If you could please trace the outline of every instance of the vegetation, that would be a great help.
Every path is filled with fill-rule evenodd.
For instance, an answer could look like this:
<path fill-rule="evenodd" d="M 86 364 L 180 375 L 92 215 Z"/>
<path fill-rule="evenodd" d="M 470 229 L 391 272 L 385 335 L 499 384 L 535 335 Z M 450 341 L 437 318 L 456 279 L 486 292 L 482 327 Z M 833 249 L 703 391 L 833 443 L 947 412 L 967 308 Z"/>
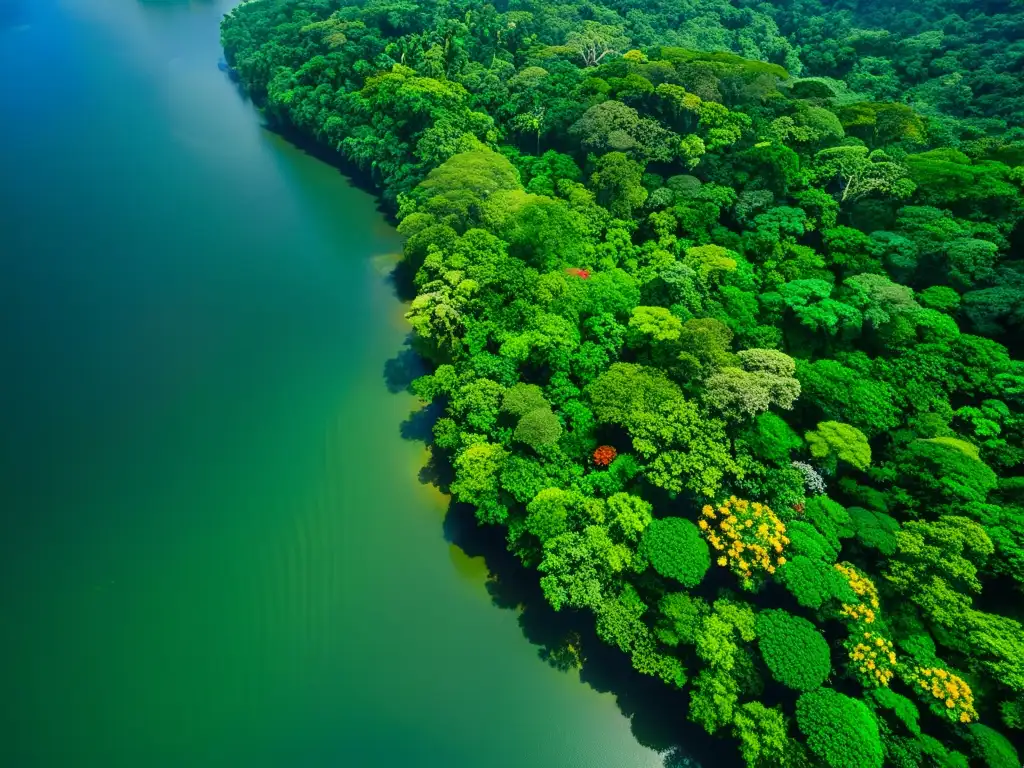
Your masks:
<path fill-rule="evenodd" d="M 603 0 L 572 4 L 517 0 L 490 5 L 458 0 L 250 0 L 227 16 L 222 31 L 227 58 L 242 85 L 274 124 L 313 138 L 375 183 L 399 220 L 415 297 L 408 311 L 417 349 L 433 366 L 412 390 L 444 412 L 434 425 L 432 452 L 454 470 L 448 490 L 486 525 L 501 527 L 512 553 L 536 574 L 553 609 L 593 614 L 597 635 L 626 654 L 638 672 L 689 691 L 689 719 L 721 738 L 733 739 L 748 766 L 1016 766 L 1024 716 L 1024 332 L 1024 12 L 1019 3 L 934 0 L 900 9 L 875 3 Z"/>

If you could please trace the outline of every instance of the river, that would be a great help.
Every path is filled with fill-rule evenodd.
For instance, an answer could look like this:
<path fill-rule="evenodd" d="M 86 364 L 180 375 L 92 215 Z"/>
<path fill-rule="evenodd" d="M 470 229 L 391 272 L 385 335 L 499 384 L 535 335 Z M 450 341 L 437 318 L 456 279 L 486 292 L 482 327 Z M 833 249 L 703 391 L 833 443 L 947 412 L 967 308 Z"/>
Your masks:
<path fill-rule="evenodd" d="M 453 544 L 445 499 L 417 479 L 425 449 L 399 432 L 415 403 L 393 385 L 407 332 L 388 274 L 401 243 L 369 197 L 339 174 L 268 131 L 219 68 L 218 23 L 230 1 L 0 0 L 0 350 L 2 356 L 0 470 L 1 675 L 5 689 L 0 764 L 20 768 L 154 768 L 351 766 L 355 768 L 643 768 L 662 765 L 655 751 L 640 744 L 615 697 L 545 663 L 522 630 L 517 610 L 494 605 L 484 563 Z"/>

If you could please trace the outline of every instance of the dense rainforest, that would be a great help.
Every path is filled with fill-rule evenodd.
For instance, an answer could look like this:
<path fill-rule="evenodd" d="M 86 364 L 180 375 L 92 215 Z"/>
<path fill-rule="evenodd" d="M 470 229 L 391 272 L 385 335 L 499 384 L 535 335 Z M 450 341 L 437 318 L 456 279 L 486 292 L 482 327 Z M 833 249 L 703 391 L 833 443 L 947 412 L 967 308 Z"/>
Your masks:
<path fill-rule="evenodd" d="M 1024 711 L 1024 116 L 1024 7 L 1019 0 L 929 0 L 901 7 L 868 0 L 662 0 L 509 0 L 492 5 L 458 0 L 250 0 L 225 18 L 222 35 L 228 63 L 270 122 L 313 138 L 371 179 L 396 214 L 417 293 L 407 316 L 432 373 L 413 382 L 414 393 L 444 410 L 433 427 L 432 452 L 452 465 L 451 495 L 505 534 L 508 548 L 537 578 L 553 609 L 592 615 L 598 637 L 627 654 L 636 670 L 688 691 L 688 709 L 677 714 L 736 744 L 747 766 L 1016 768 Z"/>

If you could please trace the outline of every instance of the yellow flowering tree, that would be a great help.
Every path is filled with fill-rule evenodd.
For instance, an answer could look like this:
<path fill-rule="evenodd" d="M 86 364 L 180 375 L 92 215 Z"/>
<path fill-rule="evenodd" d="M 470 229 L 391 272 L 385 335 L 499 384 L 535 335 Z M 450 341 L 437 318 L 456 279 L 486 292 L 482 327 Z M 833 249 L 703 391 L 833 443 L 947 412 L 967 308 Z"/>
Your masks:
<path fill-rule="evenodd" d="M 868 624 L 874 623 L 879 607 L 878 591 L 873 582 L 853 565 L 849 563 L 837 563 L 834 568 L 845 577 L 859 600 L 854 603 L 843 603 L 841 609 L 841 614 L 853 621 Z"/>
<path fill-rule="evenodd" d="M 778 567 L 787 563 L 783 552 L 790 541 L 786 535 L 786 526 L 770 508 L 757 502 L 751 502 L 732 496 L 717 507 L 704 505 L 698 525 L 716 554 L 712 553 L 720 567 L 727 567 L 743 580 L 745 586 L 750 586 L 755 573 L 773 574 Z"/>
<path fill-rule="evenodd" d="M 852 633 L 844 644 L 848 653 L 849 663 L 848 667 L 851 672 L 865 687 L 889 687 L 897 666 L 897 660 L 892 641 L 869 631 Z"/>
<path fill-rule="evenodd" d="M 969 685 L 960 677 L 940 667 L 922 667 L 916 666 L 906 674 L 906 680 L 929 704 L 934 713 L 951 721 L 966 724 L 978 721 L 978 714 L 974 707 L 973 693 Z"/>

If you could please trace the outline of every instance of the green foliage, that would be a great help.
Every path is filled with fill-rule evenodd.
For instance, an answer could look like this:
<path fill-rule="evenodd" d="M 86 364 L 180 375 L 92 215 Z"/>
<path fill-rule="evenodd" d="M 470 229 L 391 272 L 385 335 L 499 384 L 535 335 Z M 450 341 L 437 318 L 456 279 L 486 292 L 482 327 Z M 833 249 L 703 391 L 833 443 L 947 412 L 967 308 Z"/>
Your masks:
<path fill-rule="evenodd" d="M 466 229 L 479 221 L 482 203 L 491 195 L 503 190 L 516 190 L 520 188 L 518 173 L 505 157 L 489 149 L 483 147 L 454 155 L 429 173 L 416 189 L 416 198 L 426 212 L 458 229 Z"/>
<path fill-rule="evenodd" d="M 415 348 L 434 368 L 410 389 L 438 412 L 431 449 L 455 501 L 474 506 L 479 522 L 504 526 L 510 551 L 538 575 L 551 606 L 592 612 L 600 638 L 630 657 L 634 670 L 679 687 L 694 664 L 689 717 L 710 732 L 735 735 L 748 766 L 876 766 L 966 766 L 966 757 L 946 747 L 968 737 L 977 764 L 1018 764 L 999 732 L 972 722 L 967 730 L 934 695 L 927 703 L 940 717 L 921 724 L 908 700 L 887 689 L 863 692 L 865 705 L 833 691 L 817 690 L 765 707 L 763 669 L 797 690 L 814 689 L 833 673 L 827 650 L 870 628 L 894 643 L 901 669 L 962 667 L 981 712 L 1013 729 L 1024 723 L 1024 636 L 1014 598 L 1024 579 L 1024 363 L 1020 362 L 1024 279 L 1019 256 L 1024 213 L 1024 89 L 1019 3 L 960 4 L 942 0 L 909 9 L 876 3 L 646 3 L 630 0 L 561 5 L 533 0 L 500 5 L 265 0 L 238 5 L 221 28 L 227 62 L 272 126 L 308 136 L 377 185 L 405 240 L 403 269 L 417 292 L 407 311 Z M 744 594 L 707 603 L 696 595 L 711 561 L 708 546 L 684 516 L 705 506 L 727 511 L 712 521 L 721 533 L 734 495 L 771 506 L 785 526 L 770 537 L 764 581 L 744 580 Z M 714 559 L 727 566 L 751 555 L 718 541 Z M 593 460 L 600 444 L 619 454 L 607 468 Z M 786 734 L 793 713 L 808 745 Z M 812 624 L 778 609 L 806 609 Z"/>
<path fill-rule="evenodd" d="M 519 418 L 533 411 L 551 407 L 544 395 L 542 390 L 538 385 L 519 382 L 504 392 L 502 399 L 501 410 Z"/>
<path fill-rule="evenodd" d="M 968 725 L 969 738 L 972 745 L 972 754 L 988 768 L 1019 768 L 1020 761 L 1016 750 L 1006 737 L 988 726 L 978 723 Z"/>
<path fill-rule="evenodd" d="M 809 691 L 819 687 L 830 673 L 831 665 L 828 644 L 810 621 L 779 610 L 768 610 L 758 614 L 756 628 L 761 653 L 773 677 L 786 686 L 803 691 Z"/>
<path fill-rule="evenodd" d="M 702 623 L 709 613 L 708 605 L 703 601 L 684 592 L 671 592 L 664 595 L 659 602 L 658 607 L 659 616 L 655 631 L 659 639 L 667 645 L 674 646 L 681 644 L 695 644 Z"/>
<path fill-rule="evenodd" d="M 513 434 L 513 439 L 536 449 L 546 446 L 555 445 L 562 433 L 562 425 L 558 418 L 550 409 L 542 407 L 529 412 L 520 418 Z"/>
<path fill-rule="evenodd" d="M 980 591 L 979 568 L 994 551 L 993 544 L 982 526 L 967 517 L 948 515 L 934 521 L 908 520 L 896 535 L 896 553 L 889 562 L 885 575 L 897 590 L 919 606 L 936 623 L 951 627 L 962 626 L 963 615 L 971 605 L 972 594 Z"/>
<path fill-rule="evenodd" d="M 801 695 L 796 704 L 796 718 L 799 729 L 806 736 L 808 747 L 830 768 L 881 768 L 884 759 L 878 731 L 878 724 L 870 710 L 863 703 L 828 688 L 821 688 Z"/>
<path fill-rule="evenodd" d="M 688 587 L 694 587 L 702 581 L 710 565 L 710 555 L 707 544 L 694 524 L 681 518 L 666 518 L 652 521 L 644 533 L 641 545 L 641 551 L 658 573 L 664 577 L 673 579 Z"/>
<path fill-rule="evenodd" d="M 836 459 L 843 461 L 861 470 L 867 469 L 871 462 L 871 450 L 866 437 L 861 431 L 850 425 L 832 421 L 818 423 L 816 430 L 806 433 L 805 438 L 808 443 L 811 454 L 817 461 L 835 463 Z"/>
<path fill-rule="evenodd" d="M 817 496 L 807 501 L 803 517 L 828 541 L 830 546 L 837 552 L 841 549 L 840 539 L 849 537 L 853 535 L 852 522 L 848 511 L 841 505 L 826 496 Z"/>
<path fill-rule="evenodd" d="M 801 606 L 815 610 L 821 609 L 829 600 L 840 602 L 853 602 L 855 597 L 845 579 L 835 569 L 831 563 L 801 555 L 796 555 L 776 570 L 778 578 L 793 595 Z"/>
<path fill-rule="evenodd" d="M 891 556 L 896 550 L 897 543 L 896 535 L 899 530 L 899 522 L 894 518 L 882 512 L 856 507 L 852 507 L 848 510 L 858 543 L 864 546 L 878 551 L 885 556 Z"/>
<path fill-rule="evenodd" d="M 706 399 L 714 409 L 729 418 L 738 419 L 754 416 L 768 410 L 773 405 L 786 410 L 791 409 L 800 393 L 800 384 L 793 376 L 795 364 L 789 356 L 775 350 L 763 349 L 751 349 L 740 352 L 737 356 L 742 367 L 723 367 L 705 381 Z"/>
<path fill-rule="evenodd" d="M 921 736 L 919 722 L 920 713 L 913 701 L 893 691 L 887 687 L 877 687 L 867 693 L 866 702 L 874 709 L 892 713 L 893 717 L 910 733 L 916 736 Z"/>
<path fill-rule="evenodd" d="M 614 543 L 604 526 L 589 525 L 580 532 L 569 531 L 556 536 L 544 543 L 543 558 L 537 569 L 543 574 L 540 581 L 545 596 L 555 610 L 560 610 L 564 607 L 598 609 L 612 583 L 613 576 L 629 566 L 632 560 L 631 552 L 623 545 Z"/>
<path fill-rule="evenodd" d="M 803 447 L 803 441 L 782 417 L 768 411 L 755 418 L 750 428 L 744 432 L 742 438 L 744 445 L 748 447 L 752 454 L 764 461 L 769 461 L 781 465 L 789 463 L 791 453 Z"/>
<path fill-rule="evenodd" d="M 752 767 L 759 766 L 783 765 L 789 748 L 788 728 L 785 716 L 779 709 L 766 707 L 759 702 L 747 702 L 737 709 L 733 722 L 733 733 L 740 742 L 740 752 L 747 765 Z"/>

